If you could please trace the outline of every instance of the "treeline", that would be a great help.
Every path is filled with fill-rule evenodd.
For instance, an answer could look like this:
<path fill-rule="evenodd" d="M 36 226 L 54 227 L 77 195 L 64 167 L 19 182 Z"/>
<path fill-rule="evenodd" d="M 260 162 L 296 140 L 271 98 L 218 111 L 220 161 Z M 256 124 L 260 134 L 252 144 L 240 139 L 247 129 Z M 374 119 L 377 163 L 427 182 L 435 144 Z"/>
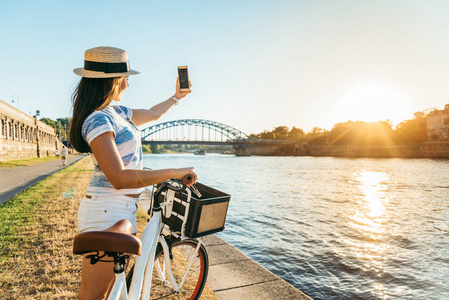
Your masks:
<path fill-rule="evenodd" d="M 177 145 L 179 144 L 171 145 L 172 144 L 158 145 L 154 144 L 146 145 L 142 145 L 142 150 L 144 154 L 148 154 L 171 153 L 181 153 L 186 151 L 191 152 L 198 149 L 204 150 L 208 153 L 221 153 L 227 151 L 231 151 L 233 146 L 199 145 Z"/>
<path fill-rule="evenodd" d="M 67 140 L 69 130 L 69 126 L 70 118 L 57 118 L 56 121 L 53 120 L 49 118 L 41 118 L 40 121 L 52 127 L 56 130 L 56 135 L 61 139 L 65 139 Z"/>
<path fill-rule="evenodd" d="M 142 145 L 142 150 L 144 154 L 152 154 L 165 153 L 169 153 L 182 152 L 182 148 L 181 146 L 167 145 L 149 144 L 151 145 Z"/>
<path fill-rule="evenodd" d="M 326 130 L 318 127 L 312 128 L 314 129 L 306 134 L 302 129 L 294 127 L 290 129 L 286 126 L 280 126 L 273 129 L 273 131 L 267 131 L 257 134 L 252 134 L 251 137 L 262 139 L 267 139 L 286 140 L 299 143 L 304 142 L 324 144 L 365 145 L 383 145 L 402 144 L 413 145 L 427 141 L 427 123 L 426 116 L 422 113 L 416 113 L 413 119 L 402 121 L 394 130 L 390 121 L 367 122 L 359 121 L 350 121 L 335 124 L 331 130 Z"/>

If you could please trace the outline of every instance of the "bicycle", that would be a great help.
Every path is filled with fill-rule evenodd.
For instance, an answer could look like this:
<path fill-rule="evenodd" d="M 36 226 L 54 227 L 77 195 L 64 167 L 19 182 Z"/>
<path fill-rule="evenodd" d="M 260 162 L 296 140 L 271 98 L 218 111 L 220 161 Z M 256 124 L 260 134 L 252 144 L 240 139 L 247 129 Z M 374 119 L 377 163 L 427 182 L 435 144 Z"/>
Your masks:
<path fill-rule="evenodd" d="M 187 177 L 182 180 L 172 179 L 162 183 L 154 188 L 150 198 L 152 203 L 148 207 L 147 211 L 150 217 L 140 239 L 130 234 L 132 229 L 131 223 L 127 220 L 121 220 L 107 230 L 81 233 L 74 238 L 73 253 L 78 254 L 95 253 L 86 256 L 91 260 L 91 264 L 107 261 L 114 261 L 114 271 L 116 278 L 108 299 L 120 300 L 155 299 L 166 298 L 171 296 L 175 299 L 199 299 L 206 283 L 209 264 L 206 248 L 202 243 L 202 236 L 223 230 L 230 196 L 201 184 L 197 183 L 198 188 L 206 195 L 202 195 L 193 185 L 190 189 L 185 187 L 194 177 Z M 126 278 L 125 271 L 126 261 L 131 253 L 138 255 L 134 264 Z M 191 188 L 195 191 L 201 200 L 192 197 Z M 104 260 L 105 256 L 114 258 L 112 260 Z"/>

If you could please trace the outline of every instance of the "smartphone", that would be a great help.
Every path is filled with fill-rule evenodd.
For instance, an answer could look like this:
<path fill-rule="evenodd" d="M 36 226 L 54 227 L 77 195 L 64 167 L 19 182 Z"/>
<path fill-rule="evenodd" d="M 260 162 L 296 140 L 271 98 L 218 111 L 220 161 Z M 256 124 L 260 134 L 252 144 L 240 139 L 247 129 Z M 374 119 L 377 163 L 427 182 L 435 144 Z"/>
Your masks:
<path fill-rule="evenodd" d="M 186 66 L 179 66 L 178 69 L 178 75 L 180 86 L 180 90 L 183 91 L 188 91 L 190 90 L 188 74 L 188 67 Z"/>

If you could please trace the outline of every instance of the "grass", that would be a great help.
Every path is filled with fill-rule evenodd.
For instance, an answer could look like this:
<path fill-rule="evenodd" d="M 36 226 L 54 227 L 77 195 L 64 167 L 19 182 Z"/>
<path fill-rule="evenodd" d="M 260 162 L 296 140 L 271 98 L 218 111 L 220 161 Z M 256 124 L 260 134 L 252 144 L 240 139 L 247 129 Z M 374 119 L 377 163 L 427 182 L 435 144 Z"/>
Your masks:
<path fill-rule="evenodd" d="M 85 158 L 77 163 L 52 175 L 45 180 L 26 190 L 0 206 L 0 299 L 76 299 L 79 287 L 81 258 L 72 254 L 72 241 L 76 231 L 76 211 L 80 200 L 83 196 L 92 172 L 90 158 Z"/>
<path fill-rule="evenodd" d="M 74 164 L 50 176 L 46 179 L 22 192 L 0 206 L 0 299 L 76 299 L 81 278 L 81 256 L 76 256 L 72 254 L 73 237 L 77 234 L 76 221 L 78 207 L 92 174 L 92 166 L 90 158 L 86 157 Z M 138 237 L 146 224 L 146 217 L 140 209 L 138 215 Z M 206 288 L 201 299 L 217 299 L 211 290 Z"/>
<path fill-rule="evenodd" d="M 27 166 L 41 163 L 55 160 L 60 159 L 62 158 L 54 156 L 45 156 L 47 157 L 37 158 L 32 158 L 20 160 L 15 160 L 0 162 L 0 169 L 4 168 L 8 168 L 20 166 Z"/>

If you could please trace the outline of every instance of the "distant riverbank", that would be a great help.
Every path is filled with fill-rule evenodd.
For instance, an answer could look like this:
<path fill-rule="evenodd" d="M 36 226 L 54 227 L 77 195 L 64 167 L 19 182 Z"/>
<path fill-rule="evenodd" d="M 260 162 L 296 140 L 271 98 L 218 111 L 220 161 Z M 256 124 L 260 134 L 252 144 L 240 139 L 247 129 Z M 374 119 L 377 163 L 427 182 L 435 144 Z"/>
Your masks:
<path fill-rule="evenodd" d="M 387 146 L 365 145 L 349 145 L 327 144 L 318 144 L 306 143 L 288 144 L 267 150 L 255 147 L 248 147 L 248 155 L 273 156 L 327 156 L 338 157 L 359 158 L 363 157 L 370 158 L 449 158 L 449 142 L 427 142 L 415 145 L 391 145 Z"/>
<path fill-rule="evenodd" d="M 390 145 L 386 146 L 370 145 L 353 145 L 337 144 L 315 143 L 291 143 L 287 142 L 279 146 L 273 145 L 269 146 L 265 145 L 248 145 L 235 150 L 230 147 L 225 150 L 221 148 L 214 149 L 210 145 L 205 154 L 217 153 L 234 154 L 238 156 L 315 156 L 322 157 L 326 156 L 335 157 L 360 158 L 442 158 L 446 159 L 449 158 L 449 142 L 429 142 L 412 145 Z M 167 149 L 158 149 L 159 152 L 153 152 L 153 154 L 175 154 L 192 153 L 193 149 L 184 151 L 180 148 L 173 148 Z M 144 152 L 149 155 L 152 151 Z"/>

